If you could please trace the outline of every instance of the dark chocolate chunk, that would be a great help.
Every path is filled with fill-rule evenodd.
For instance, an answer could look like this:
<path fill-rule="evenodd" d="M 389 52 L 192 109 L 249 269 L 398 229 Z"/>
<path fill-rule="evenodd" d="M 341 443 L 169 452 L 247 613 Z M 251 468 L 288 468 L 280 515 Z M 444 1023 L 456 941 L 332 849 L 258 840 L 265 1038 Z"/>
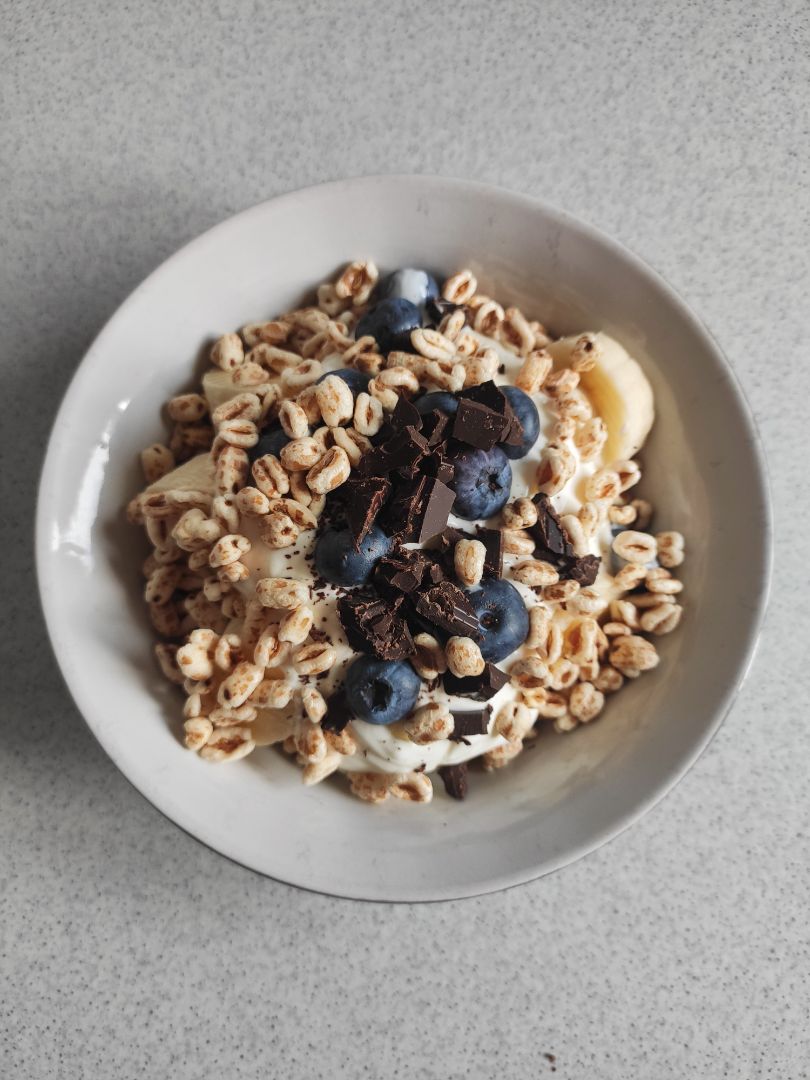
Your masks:
<path fill-rule="evenodd" d="M 454 558 L 454 551 L 456 543 L 460 540 L 470 538 L 470 534 L 453 527 L 448 527 L 437 537 L 438 545 L 438 550 L 441 555 L 443 564 L 449 576 L 455 577 Z"/>
<path fill-rule="evenodd" d="M 420 524 L 417 539 L 419 543 L 424 543 L 444 530 L 455 498 L 455 493 L 440 480 L 433 478 L 428 480 L 425 487 L 423 503 L 419 509 Z"/>
<path fill-rule="evenodd" d="M 436 470 L 436 478 L 443 483 L 448 484 L 452 483 L 455 473 L 455 467 L 451 462 L 439 459 L 437 463 Z"/>
<path fill-rule="evenodd" d="M 450 711 L 454 721 L 454 732 L 448 737 L 453 741 L 465 741 L 469 736 L 487 734 L 489 722 L 492 710 L 491 706 L 487 705 L 481 709 L 458 711 Z"/>
<path fill-rule="evenodd" d="M 498 413 L 503 416 L 509 408 L 509 403 L 506 396 L 493 380 L 489 380 L 476 386 L 463 390 L 459 395 L 460 399 L 477 402 Z"/>
<path fill-rule="evenodd" d="M 480 640 L 482 636 L 478 619 L 472 606 L 464 592 L 456 585 L 449 581 L 443 581 L 424 590 L 419 596 L 416 603 L 416 611 L 431 624 L 454 635 L 471 637 L 475 640 Z"/>
<path fill-rule="evenodd" d="M 398 547 L 377 562 L 374 578 L 376 586 L 391 591 L 409 594 L 421 586 L 427 576 L 428 583 L 433 583 L 431 572 L 436 564 L 426 553 L 418 550 Z"/>
<path fill-rule="evenodd" d="M 520 445 L 523 434 L 522 425 L 514 412 L 508 399 L 501 389 L 494 382 L 490 380 L 475 387 L 469 388 L 461 393 L 460 397 L 484 406 L 496 413 L 503 419 L 502 429 L 498 441 L 513 445 Z"/>
<path fill-rule="evenodd" d="M 476 538 L 484 544 L 486 550 L 484 568 L 484 574 L 501 578 L 503 570 L 503 534 L 500 530 L 486 529 L 478 529 Z"/>
<path fill-rule="evenodd" d="M 423 420 L 421 415 L 415 406 L 403 395 L 400 395 L 397 404 L 390 416 L 388 422 L 395 431 L 400 431 L 410 426 L 419 431 L 423 425 Z"/>
<path fill-rule="evenodd" d="M 420 522 L 419 515 L 428 481 L 425 476 L 417 476 L 414 480 L 408 481 L 399 480 L 395 485 L 395 492 L 385 509 L 384 522 L 387 532 L 391 535 L 397 536 L 404 541 L 413 541 L 418 532 Z"/>
<path fill-rule="evenodd" d="M 437 769 L 444 784 L 445 790 L 450 797 L 462 801 L 468 793 L 468 767 L 466 763 L 444 766 Z"/>
<path fill-rule="evenodd" d="M 404 478 L 411 478 L 416 475 L 420 463 L 429 452 L 429 447 L 426 439 L 412 426 L 407 426 L 384 446 L 392 461 L 392 465 Z"/>
<path fill-rule="evenodd" d="M 573 547 L 548 496 L 543 493 L 539 493 L 531 500 L 536 504 L 538 511 L 538 522 L 529 529 L 541 551 L 538 556 L 554 563 L 561 558 L 569 559 L 574 557 Z"/>
<path fill-rule="evenodd" d="M 360 476 L 380 476 L 387 477 L 394 469 L 413 474 L 419 462 L 428 452 L 429 448 L 427 442 L 415 427 L 410 425 L 395 433 L 363 456 L 356 471 Z"/>
<path fill-rule="evenodd" d="M 323 730 L 339 733 L 345 728 L 352 718 L 343 688 L 342 687 L 327 699 L 327 711 L 321 722 L 321 726 Z"/>
<path fill-rule="evenodd" d="M 459 677 L 447 672 L 443 677 L 444 689 L 448 694 L 469 697 L 483 701 L 490 699 L 509 681 L 509 675 L 488 661 L 483 673 L 477 676 Z"/>
<path fill-rule="evenodd" d="M 444 413 L 434 409 L 427 417 L 423 418 L 422 431 L 428 439 L 429 445 L 432 449 L 438 447 L 449 435 L 448 429 L 451 423 L 451 417 Z"/>
<path fill-rule="evenodd" d="M 582 557 L 575 558 L 562 574 L 562 578 L 569 578 L 578 582 L 583 588 L 592 585 L 596 579 L 601 561 L 600 557 L 590 554 Z"/>
<path fill-rule="evenodd" d="M 455 416 L 452 433 L 454 438 L 472 447 L 488 450 L 495 446 L 502 438 L 510 425 L 503 415 L 478 402 L 463 398 L 460 402 Z"/>
<path fill-rule="evenodd" d="M 440 564 L 435 561 L 431 561 L 428 572 L 425 579 L 425 582 L 429 581 L 432 584 L 436 584 L 445 579 L 445 574 Z"/>
<path fill-rule="evenodd" d="M 365 478 L 350 478 L 343 487 L 342 497 L 344 502 L 347 523 L 354 540 L 355 548 L 359 550 L 360 544 L 371 528 L 379 512 L 391 492 L 391 482 L 383 477 L 367 477 Z"/>
<path fill-rule="evenodd" d="M 457 528 L 447 526 L 437 538 L 439 551 L 443 553 L 449 552 L 452 555 L 457 542 L 462 539 L 468 538 L 468 534 Z"/>
<path fill-rule="evenodd" d="M 340 598 L 337 604 L 338 614 L 349 644 L 358 651 L 367 652 L 386 660 L 401 660 L 413 654 L 415 648 L 409 628 L 399 609 L 403 598 L 389 599 L 374 599 L 349 595 Z"/>

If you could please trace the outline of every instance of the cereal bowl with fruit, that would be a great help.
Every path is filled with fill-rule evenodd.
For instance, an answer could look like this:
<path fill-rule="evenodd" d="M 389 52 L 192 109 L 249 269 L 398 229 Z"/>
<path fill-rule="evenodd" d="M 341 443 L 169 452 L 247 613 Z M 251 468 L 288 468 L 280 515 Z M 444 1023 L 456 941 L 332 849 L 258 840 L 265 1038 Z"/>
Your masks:
<path fill-rule="evenodd" d="M 750 660 L 767 586 L 770 539 L 764 468 L 751 417 L 716 345 L 670 289 L 626 250 L 575 220 L 523 196 L 455 181 L 382 177 L 326 185 L 265 203 L 213 229 L 163 264 L 117 312 L 82 363 L 55 426 L 40 492 L 38 554 L 43 601 L 57 657 L 86 720 L 119 767 L 166 815 L 216 849 L 264 873 L 318 890 L 371 899 L 437 899 L 469 895 L 521 882 L 569 861 L 623 829 L 685 772 L 718 725 Z"/>

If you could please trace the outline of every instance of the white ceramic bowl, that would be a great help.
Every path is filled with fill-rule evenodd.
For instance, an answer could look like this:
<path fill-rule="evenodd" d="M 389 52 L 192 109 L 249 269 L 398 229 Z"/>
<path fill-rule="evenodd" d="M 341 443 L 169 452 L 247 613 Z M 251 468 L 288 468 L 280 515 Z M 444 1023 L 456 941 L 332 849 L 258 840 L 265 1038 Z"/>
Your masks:
<path fill-rule="evenodd" d="M 41 484 L 37 523 L 37 558 L 42 598 L 53 647 L 71 692 L 96 737 L 129 780 L 163 813 L 203 842 L 248 867 L 296 885 L 349 897 L 382 900 L 434 900 L 468 896 L 521 883 L 570 862 L 618 833 L 660 798 L 690 766 L 716 731 L 749 665 L 766 597 L 770 557 L 770 517 L 762 453 L 750 414 L 731 371 L 710 335 L 664 282 L 629 252 L 597 231 L 529 197 L 475 184 L 427 177 L 376 177 L 328 184 L 277 198 L 235 216 L 194 241 L 156 270 L 115 313 L 85 357 L 66 395 L 53 430 Z M 182 748 L 177 736 L 177 700 L 152 663 L 153 638 L 140 597 L 142 538 L 122 517 L 121 508 L 140 486 L 138 451 L 161 434 L 161 402 L 194 382 L 201 345 L 216 335 L 288 308 L 348 259 L 369 255 L 383 268 L 421 264 L 443 273 L 468 264 L 478 273 L 482 290 L 519 305 L 561 333 L 600 328 L 615 336 L 640 360 L 655 389 L 658 419 L 644 453 L 644 492 L 656 501 L 660 526 L 680 529 L 687 536 L 686 613 L 679 631 L 660 640 L 662 665 L 614 698 L 600 722 L 565 736 L 547 736 L 504 771 L 475 778 L 474 790 L 462 805 L 439 793 L 429 807 L 399 803 L 374 808 L 350 796 L 340 781 L 304 789 L 298 769 L 270 748 L 232 765 L 212 766 Z"/>

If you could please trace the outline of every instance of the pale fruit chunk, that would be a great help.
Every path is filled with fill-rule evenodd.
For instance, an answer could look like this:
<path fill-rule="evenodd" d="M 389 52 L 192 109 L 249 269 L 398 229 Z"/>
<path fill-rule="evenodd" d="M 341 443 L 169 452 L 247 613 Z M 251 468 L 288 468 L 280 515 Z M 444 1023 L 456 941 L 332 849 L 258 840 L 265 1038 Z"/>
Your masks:
<path fill-rule="evenodd" d="M 215 485 L 214 464 L 208 452 L 197 455 L 185 462 L 146 488 L 146 493 L 152 493 L 176 490 L 198 491 L 211 494 L 215 494 Z"/>
<path fill-rule="evenodd" d="M 581 374 L 580 385 L 587 395 L 595 411 L 607 425 L 608 436 L 602 455 L 605 463 L 632 458 L 641 448 L 652 426 L 655 414 L 652 389 L 640 366 L 616 340 L 600 332 L 593 335 L 598 351 L 598 359 L 592 371 Z M 556 368 L 568 365 L 573 348 L 582 335 L 578 334 L 563 338 L 549 345 L 548 350 L 554 359 Z"/>
<path fill-rule="evenodd" d="M 217 369 L 212 369 L 205 372 L 202 379 L 203 391 L 208 402 L 209 412 L 213 413 L 218 406 L 240 393 L 250 390 L 250 387 L 234 384 L 231 373 Z"/>
<path fill-rule="evenodd" d="M 253 739 L 258 746 L 272 745 L 281 742 L 296 731 L 297 727 L 298 713 L 295 707 L 288 707 L 284 709 L 260 709 L 256 718 L 250 725 Z"/>

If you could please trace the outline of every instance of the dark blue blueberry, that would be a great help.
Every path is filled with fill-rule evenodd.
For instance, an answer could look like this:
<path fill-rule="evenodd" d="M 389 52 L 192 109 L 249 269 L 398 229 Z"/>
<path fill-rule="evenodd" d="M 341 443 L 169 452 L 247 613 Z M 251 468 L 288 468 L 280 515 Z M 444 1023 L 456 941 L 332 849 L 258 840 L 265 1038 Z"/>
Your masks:
<path fill-rule="evenodd" d="M 436 391 L 427 393 L 415 400 L 414 404 L 421 415 L 426 415 L 435 409 L 449 416 L 454 416 L 458 408 L 458 400 L 454 394 L 448 392 Z"/>
<path fill-rule="evenodd" d="M 529 629 L 529 619 L 523 599 L 517 589 L 508 581 L 495 578 L 485 578 L 478 589 L 466 593 L 479 619 L 479 625 L 484 636 L 479 646 L 485 660 L 496 663 L 504 659 L 518 648 L 526 639 Z"/>
<path fill-rule="evenodd" d="M 255 446 L 249 449 L 248 454 L 251 463 L 265 454 L 272 454 L 278 457 L 281 448 L 289 442 L 289 438 L 277 422 L 264 430 Z"/>
<path fill-rule="evenodd" d="M 315 563 L 317 571 L 325 580 L 335 585 L 350 586 L 360 585 L 367 582 L 377 561 L 390 550 L 392 542 L 378 526 L 373 526 L 361 543 L 359 552 L 355 548 L 351 533 L 347 530 L 336 531 L 332 530 L 324 532 L 318 541 L 315 552 Z"/>
<path fill-rule="evenodd" d="M 421 680 L 409 663 L 402 661 L 387 661 L 367 656 L 361 656 L 351 664 L 347 671 L 344 688 L 349 707 L 356 717 L 373 724 L 389 725 L 405 717 L 414 708 L 421 685 Z"/>
<path fill-rule="evenodd" d="M 367 311 L 358 322 L 355 332 L 357 340 L 365 335 L 373 336 L 382 354 L 387 354 L 393 350 L 411 351 L 410 333 L 421 326 L 421 316 L 418 308 L 407 299 L 393 298 L 382 300 Z"/>
<path fill-rule="evenodd" d="M 471 448 L 463 450 L 452 458 L 455 469 L 453 486 L 456 493 L 456 498 L 452 508 L 453 513 L 468 520 L 485 519 L 499 512 L 507 502 L 511 491 L 512 473 L 510 463 L 502 449 L 496 446 L 489 450 Z"/>
<path fill-rule="evenodd" d="M 371 376 L 354 369 L 345 368 L 327 372 L 316 381 L 321 382 L 330 375 L 334 375 L 345 381 L 355 396 L 362 392 L 367 391 Z"/>
<path fill-rule="evenodd" d="M 518 459 L 524 457 L 536 442 L 540 432 L 540 419 L 538 411 L 532 399 L 519 388 L 512 386 L 501 386 L 500 388 L 508 400 L 513 411 L 523 427 L 523 437 L 520 446 L 502 445 L 502 449 L 510 459 Z"/>
<path fill-rule="evenodd" d="M 430 301 L 438 298 L 439 292 L 438 285 L 434 277 L 424 270 L 411 268 L 403 268 L 392 273 L 382 279 L 377 288 L 375 295 L 377 299 L 401 298 L 409 301 L 421 309 Z"/>

